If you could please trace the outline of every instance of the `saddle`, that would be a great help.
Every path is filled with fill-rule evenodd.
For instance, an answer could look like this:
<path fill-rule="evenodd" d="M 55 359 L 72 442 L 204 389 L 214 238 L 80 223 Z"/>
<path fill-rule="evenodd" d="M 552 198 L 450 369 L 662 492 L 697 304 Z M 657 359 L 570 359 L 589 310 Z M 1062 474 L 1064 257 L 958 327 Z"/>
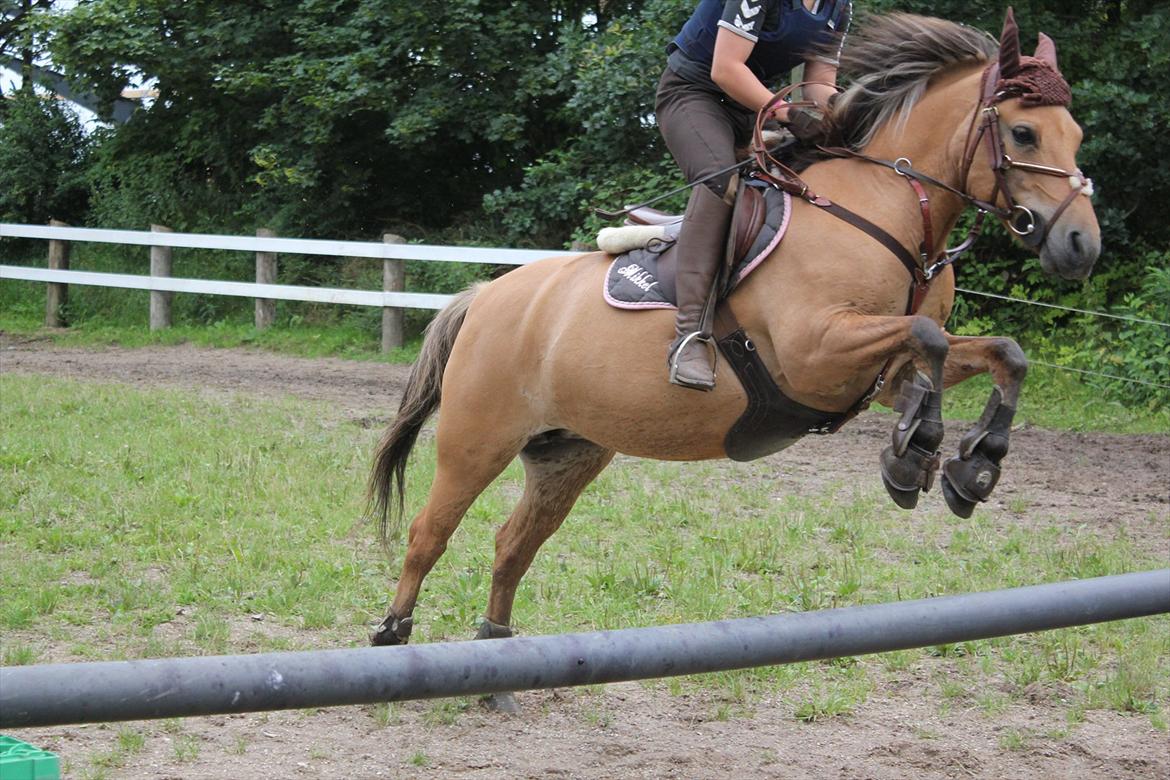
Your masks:
<path fill-rule="evenodd" d="M 676 266 L 675 249 L 683 217 L 646 207 L 630 210 L 625 228 L 604 228 L 598 236 L 599 248 L 616 256 L 606 276 L 605 299 L 613 307 L 626 309 L 675 308 L 677 303 L 675 287 Z M 778 244 L 787 230 L 791 209 L 791 196 L 762 182 L 747 178 L 739 183 L 720 279 L 719 299 L 724 298 L 749 275 Z"/>
<path fill-rule="evenodd" d="M 791 213 L 791 195 L 763 182 L 750 179 L 739 184 L 723 269 L 715 320 L 716 343 L 747 394 L 747 408 L 725 436 L 724 449 L 732 460 L 748 461 L 780 451 L 810 433 L 826 434 L 837 430 L 846 418 L 845 414 L 816 410 L 789 399 L 776 385 L 750 339 L 723 300 L 775 249 L 786 233 Z M 602 250 L 617 254 L 606 275 L 605 300 L 613 306 L 624 309 L 676 308 L 674 250 L 683 217 L 644 207 L 631 210 L 626 228 L 606 228 L 597 240 Z"/>

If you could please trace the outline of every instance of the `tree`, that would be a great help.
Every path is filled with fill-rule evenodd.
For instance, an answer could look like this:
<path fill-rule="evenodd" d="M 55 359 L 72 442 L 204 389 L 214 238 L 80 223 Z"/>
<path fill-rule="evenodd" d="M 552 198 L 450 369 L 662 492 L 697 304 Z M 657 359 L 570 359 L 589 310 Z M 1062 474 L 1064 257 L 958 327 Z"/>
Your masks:
<path fill-rule="evenodd" d="M 522 167 L 559 142 L 566 127 L 555 115 L 566 89 L 545 73 L 547 61 L 557 50 L 565 21 L 583 16 L 590 4 L 569 2 L 506 3 L 494 0 L 398 3 L 379 0 L 267 0 L 251 3 L 91 0 L 60 16 L 52 56 L 74 78 L 111 100 L 132 78 L 155 83 L 160 97 L 117 133 L 105 160 L 122 170 L 145 158 L 171 160 L 155 184 L 161 188 L 176 176 L 196 198 L 171 220 L 177 225 L 260 220 L 302 235 L 368 233 L 394 222 L 413 221 L 432 228 L 446 226 L 477 205 L 485 190 L 516 180 Z M 127 192 L 117 170 L 109 172 L 100 200 Z M 113 212 L 131 216 L 126 198 Z"/>
<path fill-rule="evenodd" d="M 72 222 L 83 220 L 86 211 L 88 191 L 84 181 L 87 142 L 76 116 L 59 101 L 23 91 L 7 101 L 0 119 L 0 221 L 45 224 L 51 217 Z"/>
<path fill-rule="evenodd" d="M 33 89 L 32 68 L 35 56 L 36 41 L 32 31 L 33 12 L 41 7 L 46 7 L 50 4 L 49 0 L 4 0 L 0 5 L 0 64 L 7 64 L 13 60 L 19 62 L 22 79 L 22 92 L 31 93 Z"/>

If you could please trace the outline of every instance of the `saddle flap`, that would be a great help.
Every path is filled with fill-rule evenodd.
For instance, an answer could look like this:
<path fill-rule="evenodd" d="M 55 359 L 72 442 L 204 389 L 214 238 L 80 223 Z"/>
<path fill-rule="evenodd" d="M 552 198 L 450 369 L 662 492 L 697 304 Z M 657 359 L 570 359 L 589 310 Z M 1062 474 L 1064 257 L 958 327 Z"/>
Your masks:
<path fill-rule="evenodd" d="M 733 269 L 743 262 L 764 225 L 767 209 L 764 196 L 758 187 L 750 186 L 746 180 L 741 180 L 737 192 L 731 229 L 729 234 L 728 253 L 726 259 L 727 266 Z"/>

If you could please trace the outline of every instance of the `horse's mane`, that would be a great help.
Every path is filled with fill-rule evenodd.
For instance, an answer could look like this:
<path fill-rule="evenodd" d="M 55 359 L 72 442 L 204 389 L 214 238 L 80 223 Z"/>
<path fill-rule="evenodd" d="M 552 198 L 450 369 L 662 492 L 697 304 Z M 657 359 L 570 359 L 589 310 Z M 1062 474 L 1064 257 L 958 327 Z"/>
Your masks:
<path fill-rule="evenodd" d="M 997 55 L 998 45 L 989 35 L 976 29 L 941 19 L 902 13 L 868 16 L 850 33 L 840 60 L 839 76 L 848 86 L 834 103 L 833 122 L 843 143 L 857 151 L 871 142 L 876 131 L 890 121 L 905 122 L 911 109 L 923 94 L 930 79 L 942 70 L 962 64 L 987 63 Z"/>

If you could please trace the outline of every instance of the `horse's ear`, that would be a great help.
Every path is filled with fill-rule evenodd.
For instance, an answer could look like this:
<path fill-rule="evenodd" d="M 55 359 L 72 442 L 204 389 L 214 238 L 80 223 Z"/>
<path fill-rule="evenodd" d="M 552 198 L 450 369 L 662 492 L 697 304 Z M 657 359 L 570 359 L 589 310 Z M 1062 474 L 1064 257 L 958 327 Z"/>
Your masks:
<path fill-rule="evenodd" d="M 1009 6 L 1005 16 L 1005 20 L 1000 40 L 999 63 L 999 70 L 1001 78 L 1011 78 L 1019 71 L 1020 56 L 1019 30 L 1014 18 L 1013 9 Z"/>
<path fill-rule="evenodd" d="M 1050 65 L 1052 69 L 1058 73 L 1060 72 L 1057 62 L 1057 57 L 1055 44 L 1051 38 L 1042 32 L 1039 35 L 1038 44 L 1035 52 L 1034 57 Z"/>

